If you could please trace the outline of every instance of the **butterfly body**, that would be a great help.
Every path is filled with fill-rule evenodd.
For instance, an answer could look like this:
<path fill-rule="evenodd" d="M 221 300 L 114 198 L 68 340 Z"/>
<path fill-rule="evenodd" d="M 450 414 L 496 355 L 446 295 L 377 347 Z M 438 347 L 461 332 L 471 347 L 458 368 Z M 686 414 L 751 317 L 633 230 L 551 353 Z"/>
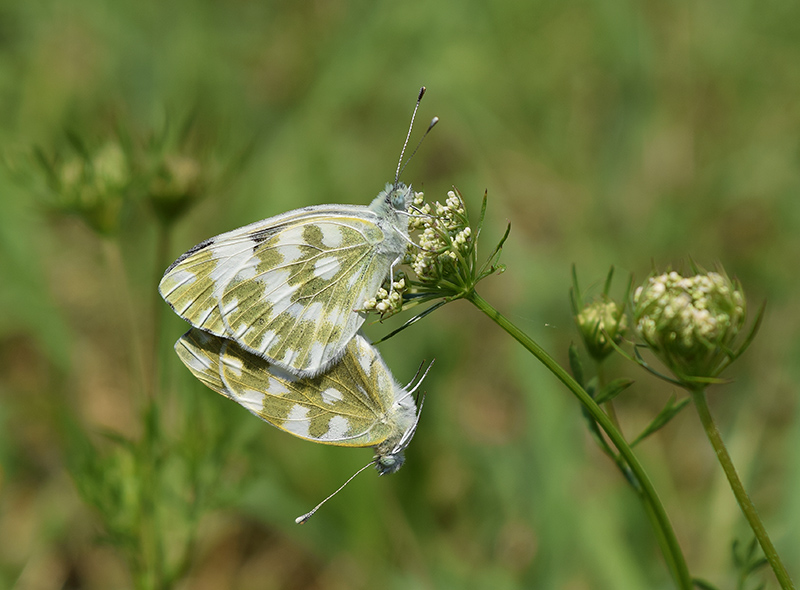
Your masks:
<path fill-rule="evenodd" d="M 401 183 L 390 184 L 367 206 L 345 205 L 321 205 L 302 208 L 251 224 L 202 242 L 178 258 L 166 271 L 159 286 L 161 295 L 177 313 L 196 328 L 236 341 L 244 350 L 257 355 L 299 377 L 312 377 L 323 373 L 342 357 L 346 346 L 364 322 L 364 314 L 358 311 L 366 300 L 374 296 L 394 265 L 402 259 L 408 243 L 408 219 L 406 213 L 413 197 L 413 190 Z"/>
<path fill-rule="evenodd" d="M 234 342 L 197 329 L 192 329 L 176 342 L 175 349 L 182 361 L 205 385 L 242 405 L 255 415 L 276 427 L 300 438 L 323 444 L 354 447 L 375 447 L 375 465 L 381 475 L 396 471 L 404 462 L 404 450 L 415 433 L 418 418 L 417 408 L 413 396 L 396 382 L 378 353 L 363 336 L 357 334 L 346 347 L 342 360 L 326 373 L 312 378 L 298 377 L 244 349 Z"/>

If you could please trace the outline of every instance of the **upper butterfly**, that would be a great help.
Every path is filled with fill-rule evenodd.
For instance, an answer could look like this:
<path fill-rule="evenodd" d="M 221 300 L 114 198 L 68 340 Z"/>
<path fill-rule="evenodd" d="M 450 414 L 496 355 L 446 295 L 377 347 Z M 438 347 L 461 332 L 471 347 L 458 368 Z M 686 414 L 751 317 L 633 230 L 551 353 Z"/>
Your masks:
<path fill-rule="evenodd" d="M 366 314 L 359 311 L 367 299 L 373 298 L 394 266 L 403 259 L 408 243 L 408 210 L 414 196 L 411 187 L 399 182 L 400 167 L 399 163 L 394 184 L 390 184 L 367 206 L 345 205 L 323 205 L 306 207 L 260 221 L 204 241 L 180 256 L 166 271 L 159 285 L 159 292 L 175 312 L 196 328 L 234 340 L 246 350 L 256 354 L 300 377 L 312 377 L 324 372 L 342 357 L 346 346 L 364 322 Z M 424 86 L 420 91 L 417 108 L 424 92 Z"/>
<path fill-rule="evenodd" d="M 399 183 L 381 192 L 369 206 L 341 205 L 312 206 L 282 214 L 209 239 L 180 256 L 167 270 L 159 285 L 161 295 L 175 312 L 196 328 L 234 340 L 244 348 L 302 377 L 319 375 L 336 362 L 365 319 L 365 314 L 357 311 L 367 299 L 374 297 L 392 267 L 403 258 L 408 242 L 408 219 L 400 213 L 407 210 L 413 197 L 411 188 Z"/>

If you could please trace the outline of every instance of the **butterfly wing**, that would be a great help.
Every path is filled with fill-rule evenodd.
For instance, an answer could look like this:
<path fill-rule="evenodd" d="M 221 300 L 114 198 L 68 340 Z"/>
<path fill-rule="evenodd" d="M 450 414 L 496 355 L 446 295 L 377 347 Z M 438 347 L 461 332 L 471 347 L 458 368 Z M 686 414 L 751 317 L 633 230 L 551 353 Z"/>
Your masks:
<path fill-rule="evenodd" d="M 234 342 L 193 328 L 179 339 L 175 346 L 177 353 L 186 366 L 207 386 L 232 399 L 272 425 L 303 439 L 330 445 L 361 447 L 381 445 L 402 435 L 416 419 L 416 406 L 395 381 L 373 347 L 359 334 L 347 346 L 343 359 L 326 373 L 314 378 L 299 378 L 243 349 Z M 404 398 L 400 407 L 396 403 L 399 396 Z"/>
<path fill-rule="evenodd" d="M 367 207 L 336 205 L 327 205 L 302 209 L 249 225 L 203 242 L 180 257 L 166 272 L 159 286 L 160 293 L 178 314 L 195 327 L 234 340 L 247 350 L 257 354 L 299 376 L 313 376 L 323 372 L 340 358 L 346 346 L 364 321 L 364 315 L 354 311 L 375 294 L 392 266 L 405 250 L 406 243 L 397 236 L 392 224 Z"/>
<path fill-rule="evenodd" d="M 179 358 L 203 384 L 226 397 L 230 397 L 219 372 L 219 356 L 221 348 L 226 340 L 198 329 L 192 328 L 175 342 L 174 348 Z"/>

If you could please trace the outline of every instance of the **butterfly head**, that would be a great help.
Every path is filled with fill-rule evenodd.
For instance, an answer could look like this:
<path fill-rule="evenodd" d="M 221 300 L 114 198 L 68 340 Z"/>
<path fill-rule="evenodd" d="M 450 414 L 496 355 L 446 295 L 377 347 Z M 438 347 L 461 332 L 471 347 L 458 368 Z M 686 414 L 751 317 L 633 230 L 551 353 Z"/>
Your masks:
<path fill-rule="evenodd" d="M 409 444 L 416 431 L 425 397 L 422 397 L 418 408 L 412 396 L 416 387 L 409 391 L 402 389 L 403 395 L 399 396 L 394 405 L 393 410 L 396 425 L 399 436 L 392 437 L 375 447 L 376 453 L 374 459 L 375 467 L 380 476 L 393 473 L 400 469 L 405 461 L 404 451 Z M 421 384 L 421 378 L 417 385 Z"/>
<path fill-rule="evenodd" d="M 387 200 L 395 210 L 407 211 L 412 203 L 414 197 L 414 193 L 411 187 L 399 182 L 398 182 L 393 185 L 387 185 L 386 189 L 387 197 L 386 195 Z"/>
<path fill-rule="evenodd" d="M 373 459 L 375 467 L 381 476 L 394 473 L 400 469 L 405 461 L 405 457 L 404 452 L 414 435 L 419 417 L 418 412 L 412 418 L 413 422 L 410 425 L 402 434 L 399 439 L 385 441 L 384 443 L 376 447 L 376 453 Z"/>
<path fill-rule="evenodd" d="M 370 205 L 369 208 L 384 217 L 391 216 L 393 212 L 398 211 L 405 212 L 409 210 L 414 198 L 414 192 L 412 188 L 399 181 L 394 183 L 387 183 L 385 189 L 379 193 Z"/>
<path fill-rule="evenodd" d="M 375 461 L 375 466 L 380 476 L 393 473 L 400 469 L 405 462 L 405 458 L 403 450 L 400 451 L 377 457 Z"/>

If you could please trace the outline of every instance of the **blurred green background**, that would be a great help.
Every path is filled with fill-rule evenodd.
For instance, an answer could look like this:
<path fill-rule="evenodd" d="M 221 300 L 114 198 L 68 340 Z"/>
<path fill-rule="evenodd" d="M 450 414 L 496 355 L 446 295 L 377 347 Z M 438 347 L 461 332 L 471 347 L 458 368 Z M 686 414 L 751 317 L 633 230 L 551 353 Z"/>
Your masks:
<path fill-rule="evenodd" d="M 438 359 L 426 382 L 425 411 L 403 469 L 391 477 L 361 476 L 302 528 L 292 523 L 369 459 L 369 451 L 312 445 L 285 435 L 195 382 L 168 348 L 187 327 L 156 297 L 157 280 L 170 260 L 207 237 L 292 208 L 319 203 L 367 203 L 391 180 L 418 87 L 427 85 L 416 135 L 435 114 L 442 119 L 402 178 L 438 200 L 455 184 L 475 214 L 485 189 L 489 194 L 485 254 L 511 220 L 512 232 L 502 256 L 508 271 L 485 281 L 479 292 L 562 362 L 576 335 L 569 308 L 570 264 L 576 263 L 583 287 L 598 295 L 610 264 L 618 267 L 617 297 L 631 271 L 636 277 L 693 259 L 709 268 L 718 261 L 743 282 L 752 310 L 767 299 L 767 315 L 756 343 L 728 373 L 733 383 L 711 390 L 711 403 L 738 467 L 790 572 L 800 580 L 800 433 L 798 426 L 800 198 L 800 5 L 790 0 L 681 1 L 353 2 L 41 0 L 0 5 L 0 304 L 0 588 L 87 588 L 476 588 L 641 589 L 673 587 L 642 509 L 614 467 L 587 436 L 577 403 L 551 375 L 467 302 L 452 303 L 380 347 L 399 382 L 409 382 L 422 359 Z M 751 539 L 692 408 L 636 449 L 665 503 L 693 573 L 724 588 L 735 587 L 731 542 Z M 110 208 L 116 225 L 102 236 L 79 215 L 66 215 L 40 159 L 62 173 L 84 148 L 91 155 L 110 145 L 145 153 L 185 155 L 203 171 L 198 203 L 168 226 L 160 225 L 147 199 L 126 199 Z M 624 431 L 633 437 L 676 391 L 616 358 L 607 370 L 639 381 L 617 404 Z M 375 339 L 402 320 L 366 328 Z M 153 325 L 165 344 L 154 351 Z"/>

